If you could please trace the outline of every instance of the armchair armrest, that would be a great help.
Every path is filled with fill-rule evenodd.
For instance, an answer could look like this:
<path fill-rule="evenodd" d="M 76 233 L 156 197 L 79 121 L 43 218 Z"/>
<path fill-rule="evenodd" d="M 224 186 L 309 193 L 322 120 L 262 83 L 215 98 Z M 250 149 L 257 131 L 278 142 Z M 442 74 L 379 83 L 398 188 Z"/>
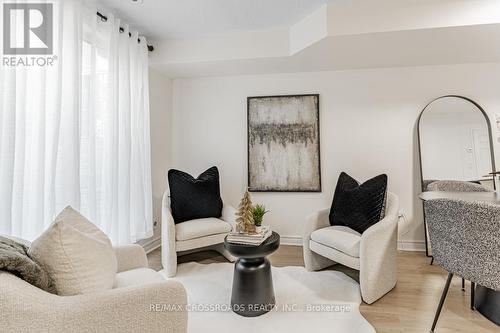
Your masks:
<path fill-rule="evenodd" d="M 223 205 L 223 206 L 221 219 L 231 224 L 231 225 L 234 231 L 235 230 L 236 222 L 236 209 L 230 205 L 226 204 Z"/>
<path fill-rule="evenodd" d="M 139 268 L 148 268 L 148 262 L 147 257 L 144 248 L 137 244 L 129 244 L 131 245 L 115 246 L 114 248 L 117 260 L 118 266 L 118 272 L 121 272 Z"/>
<path fill-rule="evenodd" d="M 379 248 L 380 244 L 376 244 L 380 242 L 387 241 L 392 238 L 393 234 L 395 233 L 397 238 L 398 220 L 398 216 L 399 202 L 398 197 L 389 192 L 388 197 L 388 209 L 384 218 L 364 231 L 361 236 L 360 247 L 360 251 L 367 250 L 367 252 L 370 252 L 369 247 Z"/>
<path fill-rule="evenodd" d="M 330 208 L 324 208 L 310 215 L 306 219 L 306 223 L 304 228 L 303 237 L 303 242 L 308 244 L 310 239 L 310 235 L 316 230 L 330 226 L 329 218 L 329 214 Z"/>
<path fill-rule="evenodd" d="M 302 240 L 303 242 L 303 249 L 304 263 L 307 270 L 312 271 L 319 270 L 334 264 L 334 262 L 322 256 L 311 251 L 310 247 L 310 243 L 311 235 L 314 231 L 330 226 L 329 219 L 329 209 L 325 208 L 314 213 L 310 215 L 306 218 L 306 222 L 304 228 Z"/>
<path fill-rule="evenodd" d="M 171 277 L 175 276 L 177 268 L 176 236 L 176 231 L 175 226 L 174 219 L 172 215 L 170 205 L 169 190 L 167 189 L 164 193 L 162 200 L 162 226 L 161 230 L 162 236 L 162 246 L 161 250 L 162 254 L 162 263 L 163 267 L 166 271 L 167 276 Z"/>
<path fill-rule="evenodd" d="M 188 315 L 186 307 L 187 301 L 186 291 L 180 282 L 174 281 L 161 282 L 110 290 L 99 294 L 72 296 L 67 299 L 61 299 L 67 310 L 64 320 L 64 325 L 73 324 L 75 329 L 88 332 L 100 330 L 111 332 L 186 332 Z"/>
<path fill-rule="evenodd" d="M 0 272 L 0 319 L 2 323 L 2 330 L 14 332 L 95 332 L 99 331 L 114 332 L 186 332 L 187 322 L 187 315 L 186 308 L 187 298 L 185 288 L 177 281 L 165 281 L 116 289 L 112 289 L 96 293 L 71 296 L 59 296 L 48 293 L 31 285 L 9 273 Z"/>
<path fill-rule="evenodd" d="M 391 240 L 397 242 L 398 218 L 396 215 L 390 215 L 385 217 L 380 221 L 373 225 L 363 232 L 361 236 L 360 247 L 360 258 L 368 258 L 372 255 L 376 255 L 377 252 L 380 253 L 380 250 L 387 248 L 388 244 Z M 394 245 L 397 247 L 397 243 L 391 245 Z M 392 237 L 396 235 L 396 238 Z"/>
<path fill-rule="evenodd" d="M 395 286 L 397 279 L 397 247 L 398 225 L 398 215 L 399 205 L 397 196 L 389 192 L 388 197 L 388 210 L 386 216 L 380 221 L 365 230 L 361 236 L 360 245 L 360 283 L 363 299 L 366 303 L 370 304 L 381 297 Z"/>

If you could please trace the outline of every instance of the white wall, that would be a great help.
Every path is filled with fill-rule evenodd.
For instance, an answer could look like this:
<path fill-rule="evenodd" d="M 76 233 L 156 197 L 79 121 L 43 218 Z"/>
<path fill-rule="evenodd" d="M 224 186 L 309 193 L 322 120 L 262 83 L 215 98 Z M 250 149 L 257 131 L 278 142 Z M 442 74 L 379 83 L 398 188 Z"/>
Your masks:
<path fill-rule="evenodd" d="M 488 129 L 483 114 L 471 103 L 467 112 L 433 112 L 427 109 L 420 121 L 420 134 L 421 142 L 423 178 L 428 180 L 437 179 L 446 179 L 472 181 L 481 179 L 491 171 L 491 160 L 488 139 L 476 142 L 474 135 L 479 132 L 480 137 L 488 138 Z M 446 105 L 436 105 L 436 109 L 446 107 Z"/>
<path fill-rule="evenodd" d="M 150 70 L 149 74 L 150 116 L 151 157 L 152 169 L 153 215 L 156 225 L 154 229 L 154 236 L 149 239 L 139 242 L 144 245 L 159 238 L 161 234 L 161 202 L 166 183 L 166 173 L 170 166 L 172 153 L 171 148 L 172 139 L 171 136 L 172 100 L 172 81 L 156 71 Z"/>
<path fill-rule="evenodd" d="M 423 234 L 421 204 L 417 197 L 420 190 L 416 132 L 416 122 L 421 109 L 434 97 L 450 93 L 463 95 L 473 98 L 494 116 L 500 106 L 500 64 L 480 64 L 444 66 L 267 75 L 183 79 L 174 80 L 173 88 L 172 149 L 172 166 L 196 175 L 213 165 L 218 165 L 221 175 L 221 188 L 224 201 L 236 206 L 246 186 L 247 173 L 246 112 L 246 96 L 289 94 L 320 93 L 320 110 L 322 193 L 252 193 L 254 202 L 263 203 L 271 211 L 266 217 L 266 222 L 282 235 L 291 239 L 301 236 L 303 224 L 306 216 L 317 209 L 330 206 L 337 177 L 342 170 L 362 181 L 381 173 L 387 173 L 389 177 L 389 189 L 400 196 L 401 210 L 405 213 L 407 222 L 400 224 L 400 239 L 406 242 L 406 246 L 423 246 Z M 157 181 L 163 181 L 160 167 L 154 166 L 158 173 Z M 154 145 L 160 147 L 161 143 L 155 141 Z"/>

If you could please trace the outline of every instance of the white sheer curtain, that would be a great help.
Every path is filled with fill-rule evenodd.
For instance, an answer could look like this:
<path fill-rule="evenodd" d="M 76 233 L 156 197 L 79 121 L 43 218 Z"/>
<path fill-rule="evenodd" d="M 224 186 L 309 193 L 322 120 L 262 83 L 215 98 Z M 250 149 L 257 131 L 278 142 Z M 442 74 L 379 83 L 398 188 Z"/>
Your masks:
<path fill-rule="evenodd" d="M 147 41 L 109 13 L 107 22 L 102 22 L 96 15 L 96 8 L 87 1 L 60 1 L 55 7 L 54 18 L 57 22 L 58 40 L 55 44 L 55 54 L 59 56 L 54 66 L 5 68 L 0 70 L 0 234 L 7 234 L 31 240 L 38 236 L 52 221 L 59 211 L 69 204 L 80 211 L 110 236 L 114 244 L 124 244 L 152 236 L 152 202 L 150 150 Z M 121 25 L 123 32 L 118 32 Z"/>

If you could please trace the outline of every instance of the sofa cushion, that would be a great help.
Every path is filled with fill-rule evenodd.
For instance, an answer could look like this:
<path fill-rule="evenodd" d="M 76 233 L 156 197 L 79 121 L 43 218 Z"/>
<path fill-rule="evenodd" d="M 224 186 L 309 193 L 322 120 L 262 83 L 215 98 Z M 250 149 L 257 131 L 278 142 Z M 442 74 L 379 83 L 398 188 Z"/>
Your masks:
<path fill-rule="evenodd" d="M 175 225 L 176 233 L 176 240 L 181 241 L 193 239 L 216 234 L 226 233 L 230 232 L 232 228 L 229 223 L 217 218 L 204 218 L 200 219 L 196 219 L 188 221 Z"/>
<path fill-rule="evenodd" d="M 112 288 L 117 269 L 117 260 L 110 240 L 102 231 L 75 210 L 68 206 L 57 216 L 55 220 L 42 235 L 33 242 L 29 250 L 30 256 L 40 263 L 52 278 L 58 295 L 65 296 L 98 292 Z"/>
<path fill-rule="evenodd" d="M 157 282 L 165 281 L 165 278 L 159 273 L 149 268 L 139 268 L 127 271 L 121 272 L 116 274 L 114 281 L 113 288 L 120 288 Z"/>
<path fill-rule="evenodd" d="M 360 233 L 357 232 L 345 226 L 331 226 L 325 228 L 319 229 L 315 231 L 311 234 L 311 239 L 316 242 L 329 247 L 333 248 L 346 254 L 350 256 L 358 258 L 359 256 L 359 249 L 361 237 Z"/>
<path fill-rule="evenodd" d="M 221 217 L 222 213 L 223 203 L 220 195 L 219 174 L 217 167 L 213 166 L 201 174 L 196 179 L 187 173 L 173 169 L 169 170 L 168 175 L 172 214 L 175 224 L 194 219 L 207 218 L 212 217 L 217 218 Z"/>

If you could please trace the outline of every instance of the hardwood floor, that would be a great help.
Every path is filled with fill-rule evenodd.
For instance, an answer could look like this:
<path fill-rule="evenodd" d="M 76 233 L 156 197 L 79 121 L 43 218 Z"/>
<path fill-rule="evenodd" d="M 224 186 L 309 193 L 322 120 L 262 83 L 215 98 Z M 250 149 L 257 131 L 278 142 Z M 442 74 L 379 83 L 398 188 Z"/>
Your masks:
<path fill-rule="evenodd" d="M 416 333 L 429 332 L 437 305 L 445 282 L 447 273 L 439 267 L 429 265 L 430 259 L 420 252 L 398 252 L 398 282 L 395 288 L 388 294 L 378 301 L 371 305 L 361 304 L 360 310 L 363 315 L 375 328 L 380 333 Z M 452 282 L 444 307 L 435 332 L 440 333 L 473 333 L 500 332 L 500 328 L 483 317 L 476 311 L 470 310 L 470 284 L 466 283 L 466 292 L 461 291 L 461 278 L 455 277 Z M 273 266 L 303 266 L 302 248 L 298 246 L 287 246 L 283 245 L 269 258 Z M 215 252 L 207 251 L 179 257 L 179 263 L 194 261 L 202 263 L 226 262 L 225 258 Z M 151 269 L 161 270 L 160 248 L 148 254 Z M 358 275 L 356 271 L 341 265 L 335 265 L 328 269 L 339 270 L 358 281 Z"/>

